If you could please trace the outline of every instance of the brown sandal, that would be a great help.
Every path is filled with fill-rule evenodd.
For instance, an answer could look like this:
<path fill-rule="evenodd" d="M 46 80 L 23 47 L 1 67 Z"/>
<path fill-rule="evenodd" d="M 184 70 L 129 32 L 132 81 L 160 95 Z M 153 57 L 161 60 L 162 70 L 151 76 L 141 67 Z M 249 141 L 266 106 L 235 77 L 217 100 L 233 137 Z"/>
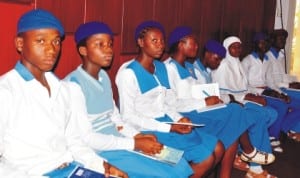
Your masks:
<path fill-rule="evenodd" d="M 264 170 L 262 173 L 258 174 L 253 172 L 249 170 L 246 174 L 245 177 L 246 178 L 277 178 L 276 176 L 269 173 L 267 172 L 269 171 Z"/>
<path fill-rule="evenodd" d="M 234 168 L 242 171 L 247 171 L 249 170 L 249 166 L 248 163 L 245 162 L 241 160 L 240 156 L 238 155 L 236 155 L 233 166 Z"/>

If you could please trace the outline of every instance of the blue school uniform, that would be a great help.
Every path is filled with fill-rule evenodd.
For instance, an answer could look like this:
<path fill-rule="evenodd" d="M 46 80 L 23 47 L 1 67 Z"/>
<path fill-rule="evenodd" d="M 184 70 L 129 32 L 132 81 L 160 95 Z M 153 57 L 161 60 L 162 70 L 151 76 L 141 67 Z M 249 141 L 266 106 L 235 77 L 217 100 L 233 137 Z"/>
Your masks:
<path fill-rule="evenodd" d="M 217 143 L 217 139 L 213 136 L 204 133 L 197 132 L 193 129 L 191 133 L 187 134 L 180 134 L 173 132 L 165 132 L 146 130 L 143 132 L 155 134 L 160 142 L 168 146 L 183 150 L 184 150 L 184 158 L 188 161 L 192 162 L 197 163 L 201 162 L 205 160 L 212 154 Z M 155 67 L 155 71 L 153 75 L 147 71 L 142 67 L 140 63 L 134 60 L 129 64 L 125 70 L 129 69 L 133 71 L 137 81 L 137 85 L 141 93 L 139 100 L 142 100 L 142 97 L 148 97 L 144 95 L 151 90 L 154 91 L 157 87 L 161 87 L 164 91 L 168 90 L 164 87 L 168 85 L 168 80 L 165 69 L 164 64 L 160 62 L 155 60 L 153 63 Z M 164 122 L 171 122 L 174 120 L 166 114 L 165 115 L 156 119 L 157 121 Z M 153 108 L 149 107 L 148 109 L 150 110 Z"/>
<path fill-rule="evenodd" d="M 300 92 L 298 91 L 291 90 L 287 89 L 285 85 L 287 85 L 292 81 L 293 81 L 288 74 L 285 74 L 283 65 L 284 57 L 283 53 L 280 51 L 278 52 L 275 48 L 271 47 L 269 51 L 265 54 L 270 58 L 271 64 L 268 71 L 266 71 L 267 81 L 266 81 L 268 85 L 272 88 L 278 88 L 283 92 L 287 94 L 291 97 L 291 102 L 287 104 L 283 102 L 289 110 L 285 115 L 281 122 L 279 120 L 276 126 L 276 130 L 280 127 L 277 125 L 281 124 L 281 130 L 285 132 L 290 131 L 288 130 L 293 130 L 297 132 L 300 132 L 299 128 L 295 127 L 300 121 L 299 113 L 297 112 L 300 112 Z M 280 130 L 275 134 L 279 135 Z"/>
<path fill-rule="evenodd" d="M 111 86 L 111 82 L 107 74 L 104 70 L 100 70 L 99 74 L 99 80 L 96 80 L 92 77 L 85 71 L 84 71 L 80 65 L 78 68 L 67 76 L 68 80 L 78 83 L 81 87 L 86 99 L 86 104 L 89 115 L 95 115 L 100 114 L 99 117 L 93 120 L 92 121 L 93 130 L 98 133 L 115 135 L 116 136 L 123 137 L 117 129 L 116 125 L 112 122 L 111 117 L 111 112 L 114 108 L 115 104 L 114 105 Z M 129 151 L 123 150 L 100 151 L 102 150 L 96 152 L 102 157 L 108 160 L 109 163 L 117 167 L 121 170 L 127 173 L 129 177 L 133 177 L 137 178 L 142 177 L 167 177 L 171 178 L 176 177 L 180 178 L 183 177 L 187 177 L 192 174 L 192 170 L 186 160 L 182 159 L 176 165 L 172 165 L 151 159 L 145 157 Z M 101 113 L 105 113 L 102 116 Z"/>
<path fill-rule="evenodd" d="M 244 116 L 247 120 L 253 120 L 251 121 L 255 123 L 249 127 L 248 130 L 249 137 L 253 146 L 254 146 L 258 149 L 267 152 L 272 152 L 271 146 L 270 144 L 269 137 L 268 128 L 273 124 L 277 117 L 277 111 L 272 108 L 268 106 L 264 107 L 259 106 L 259 105 L 248 102 L 244 104 L 243 111 L 245 113 Z M 205 78 L 206 82 L 211 82 L 212 80 L 211 74 L 208 68 L 207 70 L 198 58 L 194 64 L 195 69 L 199 71 L 201 75 Z M 241 118 L 239 119 L 243 119 L 245 118 Z"/>
<path fill-rule="evenodd" d="M 254 121 L 251 117 L 254 115 L 252 113 L 250 117 L 239 105 L 235 104 L 228 104 L 226 108 L 223 108 L 210 111 L 202 112 L 199 113 L 196 111 L 182 113 L 184 115 L 191 118 L 193 122 L 199 123 L 200 122 L 204 123 L 207 126 L 200 128 L 206 132 L 214 135 L 222 141 L 227 149 L 234 141 L 238 140 L 239 136 L 246 131 L 250 127 L 254 127 Z M 176 65 L 177 70 L 180 77 L 183 80 L 188 77 L 194 77 L 197 81 L 197 76 L 195 75 L 195 70 L 193 64 L 189 63 L 190 62 L 185 62 L 185 67 L 181 66 L 178 62 L 172 59 L 173 60 L 169 61 Z M 194 71 L 192 74 L 191 71 Z M 259 131 L 258 129 L 255 131 Z"/>

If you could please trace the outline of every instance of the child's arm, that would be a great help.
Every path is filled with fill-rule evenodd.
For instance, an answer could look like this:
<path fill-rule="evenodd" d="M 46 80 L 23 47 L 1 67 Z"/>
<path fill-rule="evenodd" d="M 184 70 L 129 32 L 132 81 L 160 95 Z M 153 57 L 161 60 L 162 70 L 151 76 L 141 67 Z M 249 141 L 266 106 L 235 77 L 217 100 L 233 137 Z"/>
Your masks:
<path fill-rule="evenodd" d="M 147 116 L 143 113 L 141 113 L 134 108 L 139 107 L 144 107 L 142 106 L 137 106 L 136 99 L 137 97 L 140 93 L 135 75 L 131 69 L 124 69 L 118 73 L 116 77 L 116 83 L 118 87 L 120 103 L 120 112 L 124 121 L 139 129 L 148 130 L 152 130 L 164 132 L 169 132 L 170 130 L 170 125 L 163 123 L 160 122 L 156 120 L 151 116 Z"/>

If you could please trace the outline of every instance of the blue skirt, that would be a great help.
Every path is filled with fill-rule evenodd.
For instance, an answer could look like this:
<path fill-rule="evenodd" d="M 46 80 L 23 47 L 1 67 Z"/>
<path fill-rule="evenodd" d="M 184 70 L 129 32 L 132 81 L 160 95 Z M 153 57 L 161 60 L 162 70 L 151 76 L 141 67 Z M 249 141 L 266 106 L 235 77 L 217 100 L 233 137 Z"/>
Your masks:
<path fill-rule="evenodd" d="M 148 178 L 153 178 L 157 177 L 166 178 L 182 178 L 189 177 L 193 172 L 187 161 L 183 157 L 176 165 L 165 163 L 155 160 L 124 150 L 113 150 L 111 151 L 106 151 L 98 152 L 98 156 L 99 155 L 107 160 L 111 164 L 123 171 L 127 173 L 130 178 L 141 178 L 139 177 Z"/>
<path fill-rule="evenodd" d="M 247 114 L 247 118 L 244 119 L 254 120 L 255 124 L 251 126 L 248 130 L 249 137 L 253 146 L 254 146 L 260 150 L 265 152 L 272 153 L 272 149 L 270 144 L 268 128 L 274 123 L 277 118 L 277 111 L 272 108 L 268 106 L 262 106 L 249 102 L 251 103 L 246 103 L 244 107 L 245 111 Z"/>
<path fill-rule="evenodd" d="M 222 141 L 226 149 L 238 139 L 240 135 L 248 129 L 255 122 L 251 120 L 247 120 L 243 119 L 244 115 L 244 112 L 239 105 L 235 104 L 228 104 L 225 108 L 221 108 L 204 112 L 191 111 L 193 112 L 181 113 L 186 117 L 190 118 L 193 123 L 201 124 L 205 124 L 205 126 L 200 128 L 196 128 L 196 132 L 205 132 L 215 136 Z"/>
<path fill-rule="evenodd" d="M 196 132 L 194 128 L 191 133 L 187 134 L 180 134 L 172 132 L 168 132 L 148 131 L 143 131 L 143 133 L 145 133 L 154 134 L 157 138 L 159 142 L 167 146 L 175 148 L 184 151 L 184 153 L 183 157 L 189 162 L 198 163 L 202 162 L 212 155 L 218 141 L 218 139 L 214 136 L 208 134 L 204 132 Z M 158 121 L 165 122 L 172 122 L 172 120 L 166 115 L 165 117 L 157 118 Z"/>

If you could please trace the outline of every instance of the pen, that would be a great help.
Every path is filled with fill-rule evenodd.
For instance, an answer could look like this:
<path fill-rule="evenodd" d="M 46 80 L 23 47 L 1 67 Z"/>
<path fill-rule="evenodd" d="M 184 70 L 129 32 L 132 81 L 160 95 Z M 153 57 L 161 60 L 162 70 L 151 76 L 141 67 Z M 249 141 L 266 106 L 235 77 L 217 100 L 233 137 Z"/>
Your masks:
<path fill-rule="evenodd" d="M 204 90 L 202 90 L 203 94 L 205 94 L 208 98 L 210 95 Z"/>

